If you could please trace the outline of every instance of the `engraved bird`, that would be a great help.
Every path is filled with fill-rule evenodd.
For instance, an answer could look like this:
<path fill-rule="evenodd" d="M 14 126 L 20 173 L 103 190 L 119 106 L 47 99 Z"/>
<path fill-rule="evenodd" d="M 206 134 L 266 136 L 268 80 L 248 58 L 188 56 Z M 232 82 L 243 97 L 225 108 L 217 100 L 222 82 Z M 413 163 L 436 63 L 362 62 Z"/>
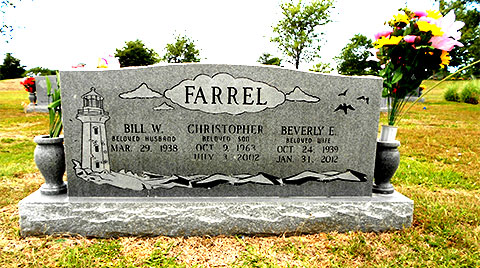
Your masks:
<path fill-rule="evenodd" d="M 346 96 L 346 94 L 348 90 L 348 89 L 343 92 L 337 95 L 340 96 Z"/>
<path fill-rule="evenodd" d="M 341 104 L 333 111 L 336 112 L 340 110 L 344 111 L 345 114 L 347 114 L 347 111 L 350 110 L 354 110 L 356 109 L 349 104 L 348 106 L 346 103 L 342 103 L 344 104 Z"/>
<path fill-rule="evenodd" d="M 366 102 L 366 104 L 369 104 L 369 98 L 364 96 L 361 96 L 356 99 L 358 100 L 362 100 Z"/>

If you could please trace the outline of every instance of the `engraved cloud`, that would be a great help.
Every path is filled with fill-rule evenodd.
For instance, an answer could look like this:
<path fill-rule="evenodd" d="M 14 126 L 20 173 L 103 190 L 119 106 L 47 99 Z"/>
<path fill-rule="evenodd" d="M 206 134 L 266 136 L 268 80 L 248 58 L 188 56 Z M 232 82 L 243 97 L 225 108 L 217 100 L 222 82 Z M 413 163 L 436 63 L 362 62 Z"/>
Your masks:
<path fill-rule="evenodd" d="M 226 73 L 219 73 L 212 76 L 201 74 L 192 79 L 184 80 L 172 88 L 165 91 L 164 96 L 173 102 L 187 109 L 194 110 L 199 110 L 204 112 L 217 114 L 220 113 L 237 114 L 259 112 L 269 108 L 273 108 L 278 106 L 285 102 L 285 94 L 274 87 L 266 83 L 252 80 L 248 78 L 236 78 Z"/>
<path fill-rule="evenodd" d="M 123 99 L 138 99 L 157 98 L 161 98 L 162 96 L 161 94 L 149 88 L 147 84 L 146 83 L 142 83 L 141 85 L 134 89 L 130 91 L 129 91 L 119 94 L 119 97 Z"/>

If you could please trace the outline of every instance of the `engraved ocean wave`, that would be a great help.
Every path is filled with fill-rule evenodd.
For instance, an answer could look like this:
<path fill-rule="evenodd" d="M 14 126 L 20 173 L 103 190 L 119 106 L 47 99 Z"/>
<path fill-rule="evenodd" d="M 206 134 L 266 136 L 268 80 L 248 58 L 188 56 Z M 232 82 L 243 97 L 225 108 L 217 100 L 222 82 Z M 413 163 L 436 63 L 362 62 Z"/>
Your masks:
<path fill-rule="evenodd" d="M 320 173 L 312 171 L 305 171 L 295 175 L 285 178 L 281 178 L 265 173 L 260 173 L 253 175 L 248 174 L 230 175 L 221 174 L 203 175 L 184 176 L 174 175 L 170 176 L 160 175 L 149 172 L 145 172 L 141 175 L 137 175 L 130 171 L 108 172 L 107 171 L 97 172 L 87 169 L 82 168 L 79 162 L 73 160 L 76 175 L 84 180 L 98 184 L 107 184 L 121 188 L 139 191 L 146 189 L 154 189 L 158 188 L 169 189 L 176 187 L 189 188 L 203 188 L 210 189 L 220 185 L 238 186 L 247 184 L 270 185 L 274 186 L 295 185 L 300 185 L 309 182 L 327 182 L 334 181 L 363 182 L 367 181 L 366 175 L 357 171 L 349 170 L 344 172 L 334 171 L 329 171 Z"/>
<path fill-rule="evenodd" d="M 325 182 L 338 180 L 342 181 L 361 182 L 366 181 L 366 175 L 362 173 L 351 170 L 348 170 L 345 172 L 330 171 L 322 173 L 319 173 L 311 171 L 305 171 L 297 175 L 293 176 L 283 179 L 284 184 L 293 184 L 297 185 L 302 184 L 309 181 L 318 181 Z"/>
<path fill-rule="evenodd" d="M 90 169 L 82 168 L 80 163 L 72 159 L 74 166 L 75 174 L 86 181 L 92 182 L 100 185 L 103 184 L 107 184 L 121 188 L 134 190 L 139 191 L 146 189 L 152 189 L 151 185 L 145 184 L 142 180 L 132 173 L 118 172 L 119 173 L 103 171 L 101 172 L 96 172 Z"/>

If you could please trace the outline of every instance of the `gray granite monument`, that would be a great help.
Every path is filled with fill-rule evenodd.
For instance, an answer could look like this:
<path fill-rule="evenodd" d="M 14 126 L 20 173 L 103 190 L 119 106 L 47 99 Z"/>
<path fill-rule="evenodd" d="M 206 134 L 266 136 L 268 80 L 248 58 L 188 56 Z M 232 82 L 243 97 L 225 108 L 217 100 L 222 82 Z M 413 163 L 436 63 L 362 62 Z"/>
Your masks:
<path fill-rule="evenodd" d="M 20 222 L 23 235 L 38 234 L 71 233 L 104 237 L 119 235 L 208 235 L 246 233 L 251 234 L 306 233 L 334 230 L 378 230 L 399 229 L 412 224 L 413 202 L 399 193 L 387 196 L 372 194 L 372 187 L 382 79 L 371 77 L 351 77 L 304 72 L 272 67 L 192 64 L 174 65 L 94 71 L 61 71 L 63 115 L 68 186 L 68 195 L 48 197 L 36 192 L 20 202 Z"/>

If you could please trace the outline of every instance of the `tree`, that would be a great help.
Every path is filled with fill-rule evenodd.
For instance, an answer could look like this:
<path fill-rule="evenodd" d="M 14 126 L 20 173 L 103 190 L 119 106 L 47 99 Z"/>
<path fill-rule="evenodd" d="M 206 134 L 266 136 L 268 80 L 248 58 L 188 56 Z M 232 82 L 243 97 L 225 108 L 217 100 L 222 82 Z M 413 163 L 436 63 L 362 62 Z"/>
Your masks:
<path fill-rule="evenodd" d="M 55 75 L 57 71 L 56 70 L 52 70 L 47 68 L 39 67 L 35 67 L 26 71 L 26 73 L 31 73 L 36 75 L 38 74 L 42 76 Z"/>
<path fill-rule="evenodd" d="M 0 78 L 3 79 L 21 78 L 25 71 L 24 66 L 20 65 L 20 60 L 14 57 L 13 57 L 11 53 L 7 53 L 3 63 L 4 64 L 0 66 Z"/>
<path fill-rule="evenodd" d="M 142 41 L 137 39 L 136 41 L 131 41 L 125 42 L 126 46 L 121 49 L 116 49 L 115 58 L 116 56 L 119 60 L 121 67 L 134 66 L 145 66 L 154 64 L 159 62 L 158 54 L 152 49 L 146 48 Z"/>
<path fill-rule="evenodd" d="M 170 43 L 166 45 L 166 53 L 162 59 L 170 63 L 198 62 L 200 62 L 200 53 L 198 49 L 196 49 L 194 42 L 186 36 L 181 36 L 179 35 L 175 37 L 175 42 L 170 44 Z"/>
<path fill-rule="evenodd" d="M 329 73 L 333 71 L 333 69 L 329 63 L 327 63 L 319 62 L 310 69 L 309 70 L 314 72 L 325 73 Z"/>
<path fill-rule="evenodd" d="M 313 0 L 310 5 L 304 4 L 300 1 L 296 4 L 290 2 L 284 3 L 280 5 L 282 11 L 283 17 L 272 30 L 277 35 L 270 40 L 273 42 L 278 43 L 280 50 L 290 59 L 286 60 L 295 65 L 297 70 L 301 61 L 305 61 L 309 62 L 318 56 L 318 52 L 320 49 L 320 36 L 324 33 L 318 33 L 317 28 L 330 22 L 330 11 L 333 6 L 333 0 Z"/>
<path fill-rule="evenodd" d="M 380 70 L 380 64 L 376 61 L 367 59 L 375 55 L 371 51 L 373 48 L 372 41 L 365 36 L 361 34 L 356 34 L 350 41 L 342 50 L 339 56 L 334 58 L 337 63 L 337 69 L 340 74 L 349 75 L 372 75 L 377 74 Z"/>
<path fill-rule="evenodd" d="M 267 53 L 263 53 L 259 58 L 257 61 L 258 62 L 265 65 L 273 65 L 280 66 L 282 61 L 280 58 L 272 56 L 271 54 Z"/>
<path fill-rule="evenodd" d="M 465 25 L 460 31 L 462 35 L 459 41 L 465 46 L 463 47 L 456 47 L 449 53 L 451 57 L 450 66 L 463 67 L 475 61 L 480 59 L 480 12 L 479 8 L 480 2 L 479 0 L 457 0 L 451 1 L 437 0 L 439 3 L 441 13 L 446 14 L 452 10 L 454 10 L 457 21 L 463 21 Z M 468 75 L 480 76 L 480 68 L 476 67 L 477 68 L 470 68 L 466 71 Z"/>

